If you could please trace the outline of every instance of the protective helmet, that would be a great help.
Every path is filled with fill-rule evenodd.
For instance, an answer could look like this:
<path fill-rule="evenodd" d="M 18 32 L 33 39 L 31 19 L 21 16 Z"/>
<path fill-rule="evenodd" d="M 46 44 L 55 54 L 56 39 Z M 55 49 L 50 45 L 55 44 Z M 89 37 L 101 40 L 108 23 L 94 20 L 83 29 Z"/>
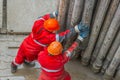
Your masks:
<path fill-rule="evenodd" d="M 55 31 L 60 29 L 59 23 L 56 19 L 52 18 L 49 19 L 44 22 L 44 28 L 49 31 L 51 31 L 49 32 Z"/>
<path fill-rule="evenodd" d="M 50 45 L 49 45 L 47 49 L 49 53 L 49 54 L 54 55 L 60 55 L 58 54 L 62 53 L 63 48 L 61 43 L 57 41 L 52 42 Z"/>

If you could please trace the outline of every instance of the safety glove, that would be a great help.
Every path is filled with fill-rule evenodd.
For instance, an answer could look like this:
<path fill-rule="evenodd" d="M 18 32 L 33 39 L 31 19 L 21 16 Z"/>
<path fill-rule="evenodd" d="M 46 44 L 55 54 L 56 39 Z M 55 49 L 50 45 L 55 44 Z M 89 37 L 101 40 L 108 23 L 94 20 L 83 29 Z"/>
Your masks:
<path fill-rule="evenodd" d="M 58 14 L 58 11 L 53 11 L 55 12 L 50 13 L 50 18 L 57 18 Z M 42 16 L 40 16 L 36 19 L 42 18 Z"/>
<path fill-rule="evenodd" d="M 50 17 L 53 18 L 57 18 L 58 14 L 58 11 L 53 11 L 55 12 L 50 13 Z"/>
<path fill-rule="evenodd" d="M 84 24 L 81 22 L 76 26 L 75 26 L 77 30 L 79 33 L 78 37 L 76 38 L 79 39 L 81 41 L 82 41 L 88 36 L 90 31 L 88 26 Z"/>
<path fill-rule="evenodd" d="M 75 31 L 78 33 L 81 31 L 83 31 L 89 28 L 89 26 L 88 26 L 81 21 L 79 24 L 74 27 Z"/>

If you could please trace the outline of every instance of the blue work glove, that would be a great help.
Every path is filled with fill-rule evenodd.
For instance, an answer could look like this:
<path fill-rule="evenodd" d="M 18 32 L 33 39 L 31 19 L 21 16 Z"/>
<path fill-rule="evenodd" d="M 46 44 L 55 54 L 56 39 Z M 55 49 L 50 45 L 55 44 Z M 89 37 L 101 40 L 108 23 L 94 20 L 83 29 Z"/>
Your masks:
<path fill-rule="evenodd" d="M 81 22 L 79 24 L 74 27 L 76 32 L 80 33 L 78 32 L 82 31 L 86 30 L 86 28 L 89 28 L 87 25 Z"/>
<path fill-rule="evenodd" d="M 52 18 L 56 18 L 58 15 L 58 11 L 53 11 L 55 12 L 50 13 L 50 17 Z"/>
<path fill-rule="evenodd" d="M 83 41 L 85 37 L 86 38 L 88 36 L 89 32 L 89 27 L 81 22 L 78 24 L 79 35 L 79 37 L 78 35 L 79 40 Z"/>

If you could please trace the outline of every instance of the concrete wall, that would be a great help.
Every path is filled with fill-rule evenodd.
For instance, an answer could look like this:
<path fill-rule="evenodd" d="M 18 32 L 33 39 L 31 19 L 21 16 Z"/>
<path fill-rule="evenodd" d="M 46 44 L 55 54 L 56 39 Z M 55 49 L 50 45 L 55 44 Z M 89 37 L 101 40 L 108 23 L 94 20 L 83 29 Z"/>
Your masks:
<path fill-rule="evenodd" d="M 56 10 L 57 8 L 57 0 L 7 0 L 7 28 L 10 33 L 10 31 L 17 32 L 30 32 L 34 21 L 38 17 L 46 13 L 52 12 Z"/>
<path fill-rule="evenodd" d="M 2 4 L 3 0 L 0 0 L 0 28 L 2 28 L 2 7 L 3 9 Z"/>

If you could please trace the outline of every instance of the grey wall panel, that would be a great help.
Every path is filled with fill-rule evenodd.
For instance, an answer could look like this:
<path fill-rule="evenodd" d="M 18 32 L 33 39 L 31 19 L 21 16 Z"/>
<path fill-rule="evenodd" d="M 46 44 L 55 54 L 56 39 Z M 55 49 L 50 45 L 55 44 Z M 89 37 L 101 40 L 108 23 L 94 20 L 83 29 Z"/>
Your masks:
<path fill-rule="evenodd" d="M 0 0 L 0 28 L 2 28 L 2 6 L 3 0 Z"/>
<path fill-rule="evenodd" d="M 8 0 L 7 5 L 7 28 L 10 33 L 10 31 L 17 32 L 30 32 L 35 19 L 37 19 L 37 17 L 46 13 L 52 12 L 56 10 L 57 4 L 57 0 Z"/>

